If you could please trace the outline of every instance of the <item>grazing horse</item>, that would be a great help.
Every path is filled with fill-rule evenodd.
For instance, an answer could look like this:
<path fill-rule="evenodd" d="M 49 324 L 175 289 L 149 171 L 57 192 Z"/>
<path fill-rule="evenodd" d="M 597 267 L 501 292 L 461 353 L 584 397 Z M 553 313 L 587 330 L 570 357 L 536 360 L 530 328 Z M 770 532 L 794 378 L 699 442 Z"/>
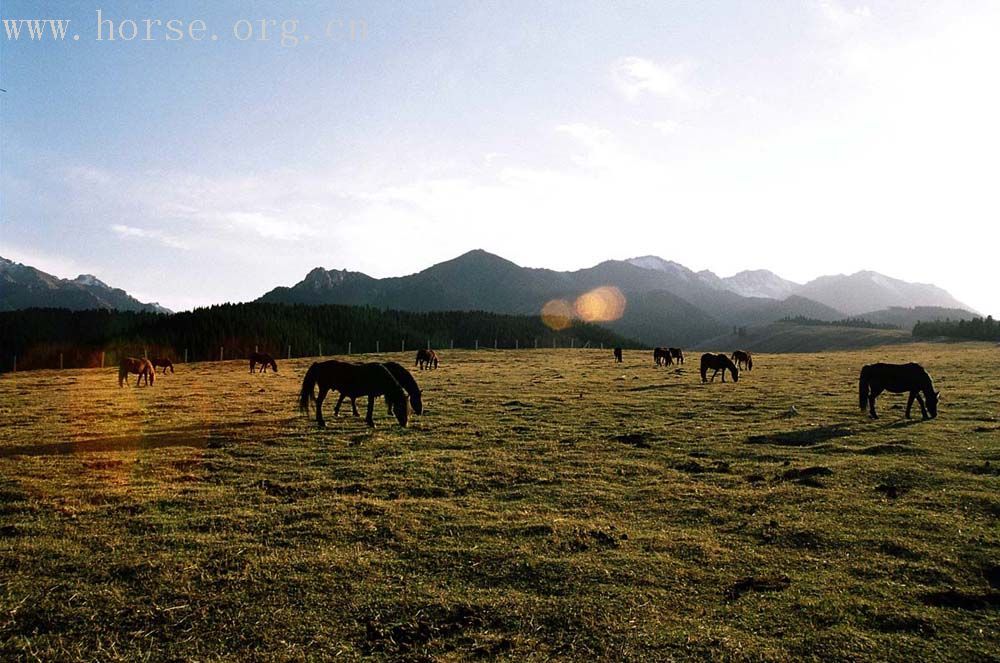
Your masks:
<path fill-rule="evenodd" d="M 622 363 L 623 359 L 622 348 L 620 347 L 615 347 L 613 350 L 613 355 L 616 363 Z"/>
<path fill-rule="evenodd" d="M 422 393 L 411 373 L 401 365 L 396 362 L 386 362 L 382 364 L 392 375 L 399 383 L 408 394 L 411 409 L 417 414 L 422 414 Z M 337 416 L 343 400 L 349 396 L 341 393 L 334 411 Z M 352 409 L 354 416 L 360 416 L 356 407 L 356 398 L 351 398 Z M 389 413 L 393 414 L 393 406 L 391 401 L 388 403 Z"/>
<path fill-rule="evenodd" d="M 734 382 L 738 382 L 738 367 L 724 354 L 717 354 L 707 353 L 702 355 L 701 360 L 700 370 L 702 382 L 708 382 L 706 375 L 708 369 L 715 369 L 710 381 L 714 381 L 715 376 L 722 370 L 722 381 L 725 382 L 725 371 L 729 370 L 732 376 Z"/>
<path fill-rule="evenodd" d="M 740 368 L 744 368 L 748 371 L 752 369 L 753 364 L 752 355 L 749 351 L 737 350 L 732 353 L 731 358 L 734 363 Z"/>
<path fill-rule="evenodd" d="M 326 427 L 322 414 L 322 404 L 329 391 L 333 389 L 353 399 L 359 396 L 368 396 L 367 414 L 365 420 L 369 427 L 375 427 L 373 416 L 373 405 L 376 397 L 384 395 L 400 425 L 406 427 L 408 414 L 406 393 L 387 368 L 378 363 L 356 364 L 333 360 L 312 364 L 305 375 L 300 393 L 299 404 L 302 411 L 308 414 L 310 402 L 315 402 L 317 422 L 320 428 Z M 318 384 L 319 390 L 318 398 L 315 393 L 315 388 Z"/>
<path fill-rule="evenodd" d="M 862 367 L 859 382 L 859 402 L 861 410 L 869 409 L 871 419 L 879 418 L 875 407 L 877 397 L 884 391 L 895 393 L 909 392 L 905 415 L 909 419 L 914 399 L 920 406 L 923 419 L 936 418 L 940 393 L 935 391 L 930 376 L 918 363 L 896 364 L 876 363 Z M 919 392 L 923 392 L 922 399 Z"/>
<path fill-rule="evenodd" d="M 148 359 L 142 358 L 135 358 L 129 357 L 121 360 L 119 367 L 119 373 L 118 378 L 120 388 L 127 382 L 127 378 L 130 373 L 138 375 L 136 385 L 138 387 L 141 380 L 145 380 L 146 386 L 154 384 L 156 371 L 152 364 Z"/>
<path fill-rule="evenodd" d="M 655 347 L 653 353 L 654 362 L 656 366 L 666 365 L 670 365 L 673 363 L 669 349 L 661 347 Z"/>
<path fill-rule="evenodd" d="M 154 367 L 154 368 L 161 367 L 163 368 L 163 372 L 165 375 L 169 367 L 170 372 L 174 374 L 174 367 L 170 359 L 164 358 L 155 358 L 150 361 Z"/>
<path fill-rule="evenodd" d="M 671 357 L 676 360 L 676 364 L 684 364 L 684 356 L 682 350 L 679 348 L 670 347 L 672 348 L 668 348 Z"/>
<path fill-rule="evenodd" d="M 416 354 L 416 359 L 415 366 L 419 366 L 422 371 L 425 368 L 438 368 L 438 357 L 435 351 L 430 349 L 419 349 Z"/>
<path fill-rule="evenodd" d="M 277 365 L 275 359 L 267 353 L 254 352 L 250 354 L 249 363 L 250 373 L 254 373 L 257 364 L 261 365 L 260 372 L 266 372 L 267 367 L 270 366 L 274 372 L 278 371 Z"/>

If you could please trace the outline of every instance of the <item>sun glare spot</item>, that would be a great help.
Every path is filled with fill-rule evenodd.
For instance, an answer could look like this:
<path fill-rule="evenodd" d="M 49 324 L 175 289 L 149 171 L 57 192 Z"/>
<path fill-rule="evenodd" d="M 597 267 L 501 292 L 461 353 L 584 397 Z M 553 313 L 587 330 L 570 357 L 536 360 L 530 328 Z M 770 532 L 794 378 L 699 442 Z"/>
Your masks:
<path fill-rule="evenodd" d="M 587 322 L 604 322 L 616 320 L 622 317 L 626 306 L 626 296 L 615 286 L 602 286 L 583 294 L 576 299 L 574 306 L 576 315 L 581 319 Z"/>
<path fill-rule="evenodd" d="M 568 328 L 571 324 L 574 315 L 572 307 L 568 301 L 559 299 L 547 302 L 542 308 L 541 315 L 543 322 L 551 329 L 558 331 Z"/>

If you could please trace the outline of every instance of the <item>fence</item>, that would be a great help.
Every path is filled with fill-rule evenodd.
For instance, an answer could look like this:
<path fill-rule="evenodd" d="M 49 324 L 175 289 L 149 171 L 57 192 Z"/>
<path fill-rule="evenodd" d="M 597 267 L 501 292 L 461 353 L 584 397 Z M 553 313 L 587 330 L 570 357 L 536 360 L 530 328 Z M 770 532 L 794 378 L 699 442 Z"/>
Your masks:
<path fill-rule="evenodd" d="M 289 343 L 258 342 L 251 345 L 241 342 L 221 345 L 214 349 L 176 348 L 158 345 L 118 345 L 107 348 L 81 348 L 62 346 L 35 347 L 9 356 L 0 366 L 0 372 L 16 372 L 20 370 L 116 367 L 122 358 L 140 356 L 147 358 L 165 357 L 176 363 L 248 360 L 250 353 L 262 351 L 275 357 L 290 360 L 295 358 L 374 354 L 397 352 L 407 352 L 407 348 L 447 348 L 451 350 L 479 350 L 487 348 L 498 351 L 549 348 L 548 344 L 540 342 L 539 336 L 528 339 L 504 339 L 495 336 L 482 345 L 479 339 L 464 340 L 427 338 L 419 342 L 404 338 L 384 345 L 379 339 L 358 344 L 351 340 L 339 343 L 317 342 L 315 347 L 302 347 L 301 351 Z M 562 339 L 552 336 L 551 349 L 584 349 L 593 347 L 589 341 L 581 345 L 575 338 Z M 599 343 L 600 350 L 605 344 Z"/>

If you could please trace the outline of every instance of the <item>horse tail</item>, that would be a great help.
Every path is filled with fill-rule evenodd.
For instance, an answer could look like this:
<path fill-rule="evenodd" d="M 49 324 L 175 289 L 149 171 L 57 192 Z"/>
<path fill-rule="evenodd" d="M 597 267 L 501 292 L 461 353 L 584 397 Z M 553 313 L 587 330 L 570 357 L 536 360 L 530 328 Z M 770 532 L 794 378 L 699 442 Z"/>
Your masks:
<path fill-rule="evenodd" d="M 869 382 L 868 374 L 868 367 L 864 366 L 861 371 L 859 381 L 859 402 L 860 408 L 863 412 L 868 406 Z"/>
<path fill-rule="evenodd" d="M 319 368 L 319 363 L 313 363 L 308 370 L 304 378 L 300 393 L 299 402 L 299 406 L 302 411 L 308 414 L 310 403 L 315 400 L 314 388 L 318 380 Z"/>

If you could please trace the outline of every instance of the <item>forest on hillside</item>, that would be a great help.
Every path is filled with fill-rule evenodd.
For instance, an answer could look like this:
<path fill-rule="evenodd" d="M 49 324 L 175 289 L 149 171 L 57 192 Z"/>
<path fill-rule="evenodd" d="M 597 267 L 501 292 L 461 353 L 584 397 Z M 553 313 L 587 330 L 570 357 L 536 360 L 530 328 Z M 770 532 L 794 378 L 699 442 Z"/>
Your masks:
<path fill-rule="evenodd" d="M 923 339 L 941 337 L 965 340 L 1000 341 L 1000 324 L 990 316 L 984 318 L 974 318 L 970 320 L 952 320 L 928 322 L 918 322 L 913 329 L 914 337 Z"/>
<path fill-rule="evenodd" d="M 458 348 L 508 348 L 601 346 L 639 347 L 614 333 L 596 325 L 575 321 L 560 332 L 547 327 L 540 317 L 457 311 L 414 313 L 355 306 L 313 306 L 260 303 L 222 304 L 175 314 L 97 310 L 32 309 L 0 313 L 0 371 L 18 369 L 101 366 L 115 365 L 121 356 L 165 356 L 175 361 L 200 361 L 243 358 L 256 349 L 279 358 L 406 350 L 429 346 L 439 349 Z"/>

